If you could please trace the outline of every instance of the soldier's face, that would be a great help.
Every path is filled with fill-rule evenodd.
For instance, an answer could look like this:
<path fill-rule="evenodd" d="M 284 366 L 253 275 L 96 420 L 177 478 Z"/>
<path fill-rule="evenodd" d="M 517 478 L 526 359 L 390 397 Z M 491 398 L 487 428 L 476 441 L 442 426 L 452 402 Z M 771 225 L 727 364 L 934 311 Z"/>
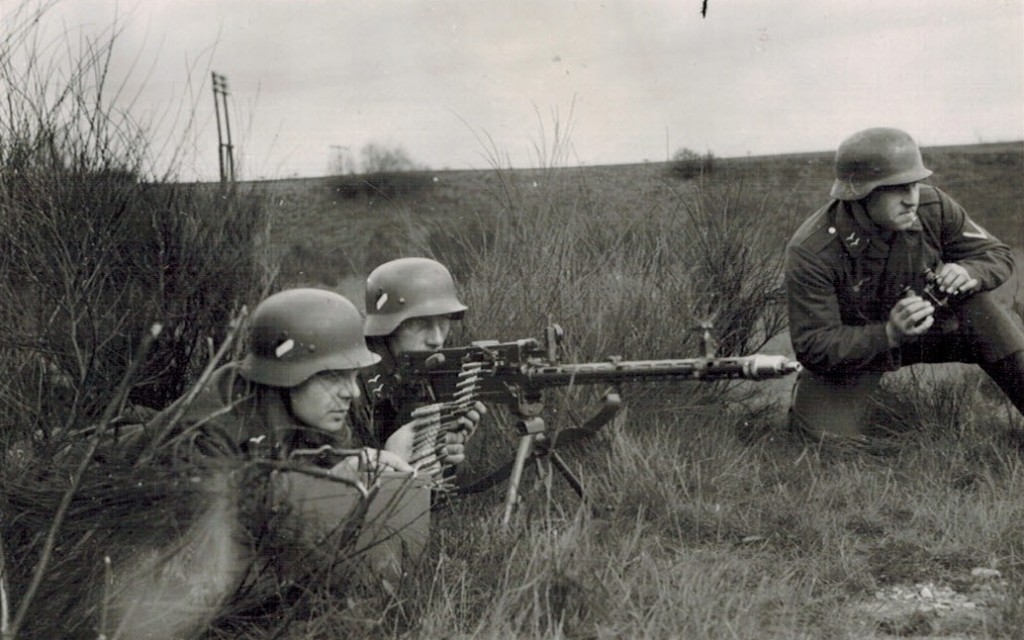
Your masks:
<path fill-rule="evenodd" d="M 329 432 L 336 432 L 345 428 L 349 409 L 352 401 L 358 398 L 360 393 L 357 383 L 357 370 L 341 370 L 337 371 L 322 371 L 290 390 L 290 397 L 292 412 L 297 419 L 306 425 Z"/>
<path fill-rule="evenodd" d="M 399 354 L 409 351 L 437 350 L 443 348 L 451 327 L 451 318 L 447 315 L 428 316 L 409 318 L 402 322 L 396 330 L 388 337 L 387 344 L 390 351 L 396 358 Z"/>
<path fill-rule="evenodd" d="M 919 182 L 905 184 L 879 187 L 872 191 L 865 199 L 864 205 L 869 218 L 878 226 L 891 231 L 904 231 L 914 226 L 917 222 L 917 209 L 919 201 Z"/>

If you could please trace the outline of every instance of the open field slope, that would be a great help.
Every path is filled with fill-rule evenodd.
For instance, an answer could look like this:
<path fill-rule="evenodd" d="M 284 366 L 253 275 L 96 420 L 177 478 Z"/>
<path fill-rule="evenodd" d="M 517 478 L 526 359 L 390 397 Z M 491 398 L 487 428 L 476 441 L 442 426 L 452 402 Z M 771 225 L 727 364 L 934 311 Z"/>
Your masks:
<path fill-rule="evenodd" d="M 444 259 L 445 247 L 430 243 L 430 231 L 439 227 L 454 229 L 479 226 L 482 220 L 502 214 L 501 193 L 510 184 L 517 189 L 545 190 L 557 183 L 556 197 L 568 204 L 567 210 L 591 213 L 614 212 L 640 217 L 667 206 L 693 186 L 693 181 L 673 179 L 668 162 L 643 164 L 527 170 L 429 171 L 407 176 L 407 193 L 365 192 L 351 193 L 352 178 L 314 178 L 251 183 L 270 197 L 274 223 L 272 243 L 284 261 L 282 275 L 285 281 L 335 285 L 347 276 L 362 276 L 381 261 L 430 249 Z M 928 181 L 952 194 L 980 223 L 1005 242 L 1024 252 L 1024 141 L 924 149 L 926 164 L 936 172 Z M 778 200 L 782 205 L 776 218 L 762 221 L 767 231 L 782 240 L 791 228 L 825 202 L 831 177 L 832 152 L 717 159 L 707 182 L 736 184 L 756 194 Z"/>

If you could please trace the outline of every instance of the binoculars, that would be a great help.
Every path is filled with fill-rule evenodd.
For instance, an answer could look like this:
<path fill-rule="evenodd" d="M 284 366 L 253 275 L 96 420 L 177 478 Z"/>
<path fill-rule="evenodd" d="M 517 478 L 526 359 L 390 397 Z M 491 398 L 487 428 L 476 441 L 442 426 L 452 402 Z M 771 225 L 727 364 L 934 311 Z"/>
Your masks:
<path fill-rule="evenodd" d="M 949 305 L 950 294 L 941 292 L 935 283 L 937 277 L 933 270 L 929 268 L 924 271 L 926 283 L 920 295 L 929 300 L 937 307 L 945 307 Z M 903 289 L 902 293 L 903 297 L 917 294 L 910 285 L 906 285 Z"/>

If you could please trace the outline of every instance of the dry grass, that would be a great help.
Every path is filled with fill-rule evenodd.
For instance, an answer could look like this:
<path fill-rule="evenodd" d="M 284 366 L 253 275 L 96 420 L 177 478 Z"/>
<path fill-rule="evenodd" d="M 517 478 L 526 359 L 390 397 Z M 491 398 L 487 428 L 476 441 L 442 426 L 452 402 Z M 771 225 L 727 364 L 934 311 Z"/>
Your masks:
<path fill-rule="evenodd" d="M 572 458 L 599 513 L 582 508 L 556 477 L 549 493 L 541 484 L 529 491 L 509 533 L 499 529 L 500 495 L 469 497 L 436 520 L 432 552 L 422 566 L 393 592 L 362 593 L 345 606 L 316 619 L 318 627 L 365 637 L 650 638 L 870 638 L 880 631 L 848 607 L 866 600 L 885 585 L 930 582 L 960 586 L 975 566 L 995 567 L 1013 579 L 1019 575 L 1021 551 L 1018 522 L 1023 513 L 1021 459 L 983 427 L 994 415 L 979 416 L 956 446 L 947 431 L 931 430 L 932 440 L 909 441 L 899 453 L 883 458 L 816 451 L 794 441 L 776 427 L 768 436 L 744 442 L 742 416 L 710 418 L 687 413 L 657 420 L 634 411 L 593 448 Z M 1013 637 L 1019 606 L 1012 601 L 991 612 L 989 627 L 974 626 L 971 637 Z M 291 638 L 316 637 L 297 629 Z"/>

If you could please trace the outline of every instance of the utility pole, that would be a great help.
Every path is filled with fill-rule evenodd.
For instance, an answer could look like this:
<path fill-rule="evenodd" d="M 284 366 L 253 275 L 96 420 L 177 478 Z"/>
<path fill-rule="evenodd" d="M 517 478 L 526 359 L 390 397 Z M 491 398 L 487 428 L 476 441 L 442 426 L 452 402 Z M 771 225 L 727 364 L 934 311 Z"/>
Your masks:
<path fill-rule="evenodd" d="M 220 181 L 222 185 L 235 180 L 235 176 L 233 156 L 233 147 L 228 113 L 227 98 L 229 94 L 226 76 L 211 71 L 213 94 L 214 98 L 218 137 L 218 154 Z M 221 109 L 223 109 L 223 130 L 222 126 Z"/>
<path fill-rule="evenodd" d="M 347 161 L 349 156 L 349 150 L 348 146 L 331 144 L 329 146 L 331 153 L 328 170 L 331 174 L 338 175 L 344 174 L 350 163 Z"/>

